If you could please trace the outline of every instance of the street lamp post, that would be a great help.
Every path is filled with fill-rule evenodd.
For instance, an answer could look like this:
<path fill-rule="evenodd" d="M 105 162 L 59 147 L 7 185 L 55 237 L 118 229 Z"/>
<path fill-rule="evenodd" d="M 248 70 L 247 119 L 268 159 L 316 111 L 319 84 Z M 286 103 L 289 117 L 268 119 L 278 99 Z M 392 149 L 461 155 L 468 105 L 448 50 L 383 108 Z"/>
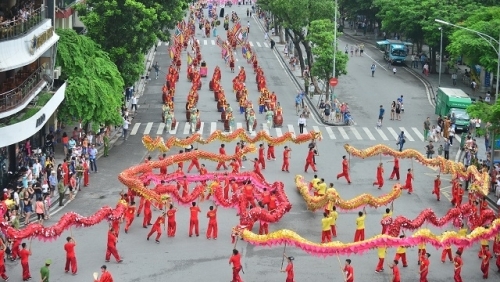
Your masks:
<path fill-rule="evenodd" d="M 442 64 L 443 50 L 442 51 L 443 45 L 443 30 L 440 26 L 439 31 L 440 29 L 440 52 L 439 69 L 439 74 L 438 83 L 438 87 L 440 87 L 441 79 L 442 68 Z"/>
<path fill-rule="evenodd" d="M 337 0 L 335 0 L 335 5 L 334 10 L 335 8 L 334 17 L 334 31 L 333 50 L 333 64 L 332 77 L 335 78 L 336 76 L 336 60 L 337 42 L 337 38 L 336 40 L 337 34 Z M 333 101 L 334 93 L 334 87 L 331 86 L 330 102 L 331 101 Z"/>
<path fill-rule="evenodd" d="M 497 40 L 492 37 L 488 35 L 475 30 L 464 27 L 447 22 L 442 20 L 436 19 L 435 20 L 436 22 L 447 25 L 452 26 L 456 28 L 462 29 L 476 34 L 486 41 L 487 41 L 489 45 L 493 48 L 497 55 L 497 74 L 496 72 L 497 77 L 496 82 L 495 97 L 495 101 L 499 100 L 498 99 L 499 94 L 500 70 L 500 33 L 499 35 L 499 39 Z M 492 43 L 496 43 L 498 45 L 497 47 Z"/>

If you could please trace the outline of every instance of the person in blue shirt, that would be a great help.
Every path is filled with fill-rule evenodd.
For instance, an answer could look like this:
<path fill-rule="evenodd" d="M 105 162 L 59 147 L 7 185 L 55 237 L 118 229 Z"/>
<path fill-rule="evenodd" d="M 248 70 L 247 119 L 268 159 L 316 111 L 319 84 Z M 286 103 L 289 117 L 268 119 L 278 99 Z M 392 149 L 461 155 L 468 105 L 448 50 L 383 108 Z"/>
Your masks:
<path fill-rule="evenodd" d="M 72 155 L 72 152 L 73 150 L 76 146 L 76 142 L 72 136 L 68 143 L 68 154 L 71 155 Z"/>
<path fill-rule="evenodd" d="M 380 105 L 379 111 L 379 115 L 378 119 L 382 122 L 383 122 L 383 118 L 385 113 L 385 108 L 384 110 L 383 105 Z"/>
<path fill-rule="evenodd" d="M 404 143 L 406 142 L 405 137 L 404 131 L 401 131 L 401 132 L 398 137 L 398 141 L 397 144 L 399 147 L 399 148 L 400 153 L 403 149 Z"/>
<path fill-rule="evenodd" d="M 295 100 L 296 110 L 296 114 L 299 115 L 300 111 L 300 107 L 304 108 L 304 100 L 303 102 L 304 96 L 304 92 L 298 91 Z"/>

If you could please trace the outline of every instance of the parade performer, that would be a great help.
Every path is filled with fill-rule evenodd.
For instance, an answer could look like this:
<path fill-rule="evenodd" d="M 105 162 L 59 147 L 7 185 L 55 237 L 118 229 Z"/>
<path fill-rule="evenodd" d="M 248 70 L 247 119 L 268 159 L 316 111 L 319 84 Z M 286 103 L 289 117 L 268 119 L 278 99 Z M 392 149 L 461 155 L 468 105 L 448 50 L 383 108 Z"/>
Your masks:
<path fill-rule="evenodd" d="M 266 98 L 261 93 L 261 97 L 260 95 L 258 103 L 259 105 L 259 114 L 263 114 L 263 113 L 265 109 L 265 102 Z"/>
<path fill-rule="evenodd" d="M 308 168 L 311 167 L 315 173 L 316 171 L 317 173 L 316 165 L 315 167 L 314 160 L 314 154 L 315 156 L 314 148 L 309 148 L 309 151 L 306 158 L 306 163 L 304 169 L 305 172 L 307 173 Z"/>
<path fill-rule="evenodd" d="M 254 173 L 263 179 L 265 179 L 261 172 L 260 163 L 259 159 L 257 158 L 255 158 L 253 162 L 252 160 L 253 164 L 254 162 L 253 169 L 254 167 L 253 171 Z"/>
<path fill-rule="evenodd" d="M 242 149 L 240 141 L 239 143 L 238 141 L 235 147 L 235 155 L 239 155 L 238 154 L 241 150 Z M 237 157 L 237 161 L 239 165 L 240 168 L 245 168 L 242 166 L 242 162 L 241 157 Z"/>
<path fill-rule="evenodd" d="M 243 282 L 243 281 L 240 277 L 239 273 L 242 269 L 241 262 L 241 256 L 238 251 L 237 249 L 233 249 L 233 253 L 229 260 L 229 265 L 233 264 L 232 265 L 232 269 L 233 277 L 231 282 Z"/>
<path fill-rule="evenodd" d="M 118 239 L 115 232 L 113 228 L 110 228 L 108 232 L 107 241 L 107 248 L 105 257 L 105 261 L 109 263 L 111 255 L 116 259 L 119 264 L 123 261 L 120 257 L 117 250 L 116 246 Z"/>
<path fill-rule="evenodd" d="M 450 262 L 454 261 L 453 260 L 452 256 L 451 245 L 448 245 L 444 247 L 441 254 L 441 262 L 444 263 L 445 263 L 446 257 L 448 256 Z"/>
<path fill-rule="evenodd" d="M 151 205 L 151 201 L 149 200 L 145 200 L 144 205 L 144 213 L 143 224 L 143 228 L 147 228 L 148 225 L 152 225 L 151 222 L 152 216 Z"/>
<path fill-rule="evenodd" d="M 385 258 L 387 251 L 387 247 L 385 246 L 380 246 L 377 248 L 377 252 L 379 260 L 378 264 L 377 264 L 375 272 L 379 272 L 377 273 L 383 272 L 384 268 L 383 267 Z"/>
<path fill-rule="evenodd" d="M 275 155 L 274 145 L 273 145 L 270 143 L 268 143 L 267 158 L 267 160 L 274 160 L 272 161 L 276 160 Z"/>
<path fill-rule="evenodd" d="M 273 120 L 274 112 L 272 110 L 268 109 L 266 112 L 266 121 L 268 128 L 271 128 L 273 125 Z"/>
<path fill-rule="evenodd" d="M 19 252 L 19 256 L 21 260 L 22 271 L 22 275 L 23 281 L 27 281 L 31 279 L 32 278 L 30 273 L 29 264 L 29 257 L 32 255 L 31 248 L 27 248 L 26 242 L 25 244 L 24 241 L 21 245 L 21 249 Z"/>
<path fill-rule="evenodd" d="M 337 180 L 342 177 L 345 177 L 346 181 L 347 179 L 348 184 L 351 184 L 351 182 L 349 174 L 349 165 L 346 156 L 342 156 L 342 173 L 339 173 L 337 176 Z"/>
<path fill-rule="evenodd" d="M 499 272 L 500 272 L 500 234 L 499 234 L 495 237 L 495 241 L 493 247 L 493 251 L 496 257 L 496 261 L 495 263 L 497 267 Z"/>
<path fill-rule="evenodd" d="M 249 179 L 244 184 L 244 186 L 243 193 L 248 204 L 246 205 L 249 205 L 253 207 L 256 207 L 254 192 L 254 187 Z"/>
<path fill-rule="evenodd" d="M 441 184 L 440 175 L 437 175 L 434 181 L 434 185 L 432 194 L 435 194 L 438 202 L 439 200 L 440 202 L 440 188 Z M 451 257 L 451 254 L 450 255 Z"/>
<path fill-rule="evenodd" d="M 318 183 L 316 192 L 318 196 L 324 196 L 326 193 L 327 188 L 327 184 L 325 182 L 324 178 L 321 178 L 320 182 Z"/>
<path fill-rule="evenodd" d="M 392 271 L 392 282 L 401 282 L 400 269 L 399 271 L 398 265 L 398 261 L 394 259 L 392 264 L 388 264 Z"/>
<path fill-rule="evenodd" d="M 234 74 L 235 63 L 235 59 L 233 53 L 231 52 L 229 59 L 229 66 L 232 74 L 233 72 Z"/>
<path fill-rule="evenodd" d="M 235 159 L 233 159 L 230 163 L 229 165 L 232 167 L 232 172 L 230 173 L 239 173 L 240 171 L 240 167 L 238 161 Z"/>
<path fill-rule="evenodd" d="M 94 279 L 94 282 L 113 282 L 113 279 L 110 272 L 107 271 L 107 267 L 108 266 L 104 265 L 100 267 L 102 268 L 101 269 L 102 273 L 99 279 Z"/>
<path fill-rule="evenodd" d="M 269 232 L 269 228 L 268 230 L 269 225 L 268 222 L 262 221 L 264 220 L 259 220 L 259 235 L 267 235 Z M 265 207 L 263 203 L 261 201 L 259 204 L 260 208 L 264 209 Z"/>
<path fill-rule="evenodd" d="M 363 211 L 358 212 L 358 217 L 356 220 L 356 230 L 354 238 L 354 242 L 363 241 L 364 241 L 365 237 L 365 226 L 366 212 L 366 208 L 363 208 Z"/>
<path fill-rule="evenodd" d="M 313 189 L 317 190 L 317 186 L 321 180 L 319 179 L 317 175 L 314 175 L 312 180 L 309 183 L 309 191 Z M 316 194 L 315 196 L 317 196 Z"/>
<path fill-rule="evenodd" d="M 425 255 L 427 253 L 426 250 L 426 243 L 422 243 L 418 244 L 418 264 L 419 266 L 422 259 Z"/>
<path fill-rule="evenodd" d="M 402 188 L 404 189 L 408 189 L 408 194 L 411 194 L 413 191 L 413 179 L 414 179 L 412 170 L 411 168 L 407 170 L 407 174 L 405 184 L 406 185 Z"/>
<path fill-rule="evenodd" d="M 393 212 L 392 211 L 390 208 L 386 208 L 385 212 L 382 217 L 382 220 L 384 220 L 388 218 L 392 217 Z M 382 230 L 381 234 L 386 234 L 388 226 L 389 225 L 382 225 Z"/>
<path fill-rule="evenodd" d="M 420 267 L 419 271 L 420 277 L 420 281 L 418 282 L 428 282 L 427 278 L 429 269 L 430 263 L 429 257 L 432 256 L 428 253 L 425 253 L 420 260 Z"/>
<path fill-rule="evenodd" d="M 201 210 L 196 204 L 196 202 L 192 202 L 192 206 L 190 208 L 190 213 L 189 232 L 189 237 L 192 237 L 193 233 L 193 229 L 197 237 L 199 236 L 199 224 L 198 215 L 201 211 Z"/>
<path fill-rule="evenodd" d="M 225 146 L 225 144 L 221 144 L 219 150 L 219 155 L 224 156 L 226 155 Z M 223 161 L 219 161 L 217 166 L 216 169 L 216 170 L 220 170 L 221 166 L 222 167 L 226 170 L 227 170 L 227 167 L 225 162 Z"/>
<path fill-rule="evenodd" d="M 483 240 L 480 240 L 480 249 L 478 253 L 478 258 L 480 258 L 481 259 L 484 255 L 485 250 L 489 247 L 489 240 L 485 239 L 481 239 Z M 488 226 L 485 226 L 485 229 L 488 229 Z"/>
<path fill-rule="evenodd" d="M 337 236 L 336 225 L 336 221 L 338 218 L 338 213 L 336 210 L 336 206 L 332 206 L 328 209 L 327 213 L 331 219 L 330 228 L 331 226 L 331 232 L 332 238 L 336 238 Z M 331 204 L 333 205 L 333 203 Z"/>
<path fill-rule="evenodd" d="M 489 250 L 489 248 L 487 245 L 484 251 L 483 250 L 483 255 L 481 265 L 481 270 L 483 274 L 483 279 L 488 279 L 489 269 L 490 260 L 492 256 Z"/>
<path fill-rule="evenodd" d="M 399 158 L 396 157 L 395 156 L 393 161 L 387 161 L 390 162 L 394 162 L 394 164 L 393 169 L 389 178 L 389 180 L 393 180 L 395 176 L 398 181 L 400 180 L 399 165 Z"/>
<path fill-rule="evenodd" d="M 377 168 L 377 177 L 376 175 L 377 181 L 375 182 L 373 182 L 373 186 L 378 185 L 378 189 L 380 189 L 382 188 L 384 184 L 384 180 L 383 176 L 384 172 L 383 165 L 382 163 L 379 163 L 379 166 Z"/>
<path fill-rule="evenodd" d="M 128 233 L 128 231 L 134 219 L 134 216 L 136 211 L 135 202 L 133 201 L 131 201 L 127 208 L 124 216 L 125 220 L 125 233 Z"/>
<path fill-rule="evenodd" d="M 4 259 L 1 259 L 0 262 L 0 277 L 6 281 L 10 280 L 9 279 L 9 278 L 6 274 L 5 262 Z M 7 248 L 3 240 L 0 240 L 0 258 L 4 258 L 5 256 L 5 252 Z"/>
<path fill-rule="evenodd" d="M 274 211 L 277 207 L 277 200 L 276 191 L 272 191 L 271 193 L 270 200 L 268 206 L 268 211 Z"/>
<path fill-rule="evenodd" d="M 331 225 L 332 219 L 325 211 L 323 214 L 324 217 L 321 220 L 322 230 L 321 243 L 326 243 L 331 242 Z"/>
<path fill-rule="evenodd" d="M 175 237 L 176 229 L 176 219 L 175 217 L 177 210 L 171 203 L 169 209 L 167 212 L 167 219 L 168 217 L 167 226 L 167 236 L 170 237 Z"/>
<path fill-rule="evenodd" d="M 352 266 L 351 265 L 351 259 L 346 259 L 345 264 L 345 266 L 343 270 L 345 274 L 345 282 L 354 282 L 354 270 Z"/>
<path fill-rule="evenodd" d="M 207 213 L 207 218 L 209 219 L 208 226 L 206 233 L 207 240 L 212 238 L 216 241 L 218 233 L 217 214 L 217 206 L 216 204 L 215 209 L 213 205 L 209 207 L 209 211 Z"/>
<path fill-rule="evenodd" d="M 77 270 L 77 263 L 76 256 L 75 252 L 76 242 L 73 237 L 68 237 L 66 238 L 67 242 L 64 246 L 64 250 L 66 251 L 66 256 L 65 273 L 67 273 L 71 270 L 72 274 L 76 276 Z"/>
<path fill-rule="evenodd" d="M 83 160 L 83 177 L 84 187 L 87 187 L 89 184 L 89 164 L 87 159 Z"/>
<path fill-rule="evenodd" d="M 451 181 L 452 187 L 451 191 L 452 195 L 451 204 L 454 206 L 456 206 L 457 198 L 457 192 L 459 188 L 459 184 L 460 185 L 458 176 L 455 176 Z"/>
<path fill-rule="evenodd" d="M 195 166 L 198 171 L 200 170 L 200 166 L 198 158 L 196 156 L 191 159 L 191 162 L 188 168 L 187 172 L 190 173 L 191 169 Z M 194 149 L 194 151 L 197 151 L 197 149 Z"/>
<path fill-rule="evenodd" d="M 464 190 L 462 187 L 462 184 L 460 183 L 456 192 L 456 207 L 460 207 L 462 203 L 463 200 Z"/>
<path fill-rule="evenodd" d="M 284 147 L 283 156 L 283 162 L 281 170 L 284 171 L 289 172 L 289 160 L 291 157 L 291 152 L 292 150 L 286 146 Z"/>
<path fill-rule="evenodd" d="M 156 232 L 157 234 L 155 240 L 158 245 L 160 243 L 159 238 L 160 238 L 162 233 L 161 228 L 162 225 L 165 225 L 165 218 L 166 214 L 165 212 L 161 212 L 163 213 L 159 216 L 158 217 L 152 226 L 151 230 L 150 231 L 147 236 L 147 240 L 149 241 L 149 238 Z"/>
<path fill-rule="evenodd" d="M 454 282 L 461 282 L 463 281 L 461 277 L 461 271 L 463 264 L 463 263 L 460 252 L 456 252 L 456 256 L 454 258 Z"/>
<path fill-rule="evenodd" d="M 266 168 L 265 157 L 265 149 L 264 144 L 259 144 L 258 155 L 258 160 L 262 167 L 262 169 L 264 169 Z"/>
<path fill-rule="evenodd" d="M 12 243 L 11 252 L 11 261 L 16 261 L 19 256 L 21 242 L 22 241 L 18 239 L 14 239 Z M 62 184 L 62 181 L 59 182 Z"/>
<path fill-rule="evenodd" d="M 281 272 L 283 272 L 287 273 L 286 281 L 284 282 L 294 282 L 294 270 L 293 263 L 294 257 L 290 256 L 287 256 L 284 252 L 283 256 L 287 259 L 288 264 L 285 270 L 281 270 Z"/>
<path fill-rule="evenodd" d="M 161 167 L 160 168 L 160 174 L 167 174 L 167 167 L 166 165 Z M 165 159 L 166 159 L 166 155 L 165 153 L 157 158 L 161 161 Z"/>
<path fill-rule="evenodd" d="M 396 254 L 394 258 L 395 261 L 399 261 L 399 259 L 401 259 L 403 264 L 403 267 L 407 267 L 408 266 L 407 262 L 406 253 L 406 247 L 404 246 L 398 246 L 396 250 Z M 404 234 L 399 236 L 400 239 L 404 239 L 405 237 L 405 235 Z"/>

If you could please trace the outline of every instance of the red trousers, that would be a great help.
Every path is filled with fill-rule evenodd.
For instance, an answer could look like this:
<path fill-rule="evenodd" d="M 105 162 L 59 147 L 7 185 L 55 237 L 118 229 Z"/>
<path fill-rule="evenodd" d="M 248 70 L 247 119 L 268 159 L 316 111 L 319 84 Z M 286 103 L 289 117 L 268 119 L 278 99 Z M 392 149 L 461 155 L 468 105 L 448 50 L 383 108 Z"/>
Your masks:
<path fill-rule="evenodd" d="M 261 170 L 253 170 L 254 173 L 263 179 L 265 179 L 265 178 L 260 171 Z"/>
<path fill-rule="evenodd" d="M 106 261 L 109 261 L 112 254 L 117 261 L 118 261 L 122 260 L 121 259 L 117 251 L 116 245 L 108 245 L 107 248 L 105 258 Z"/>
<path fill-rule="evenodd" d="M 27 280 L 31 278 L 30 270 L 29 267 L 29 263 L 27 262 L 21 262 L 22 270 L 22 276 L 23 280 Z"/>
<path fill-rule="evenodd" d="M 462 203 L 463 199 L 463 197 L 461 196 L 457 196 L 456 199 L 456 207 L 460 207 Z"/>
<path fill-rule="evenodd" d="M 259 235 L 263 235 L 265 234 L 267 235 L 269 231 L 268 232 L 268 228 L 269 224 L 266 222 L 261 222 L 259 226 Z"/>
<path fill-rule="evenodd" d="M 340 177 L 345 177 L 348 183 L 350 183 L 351 182 L 350 177 L 348 171 L 343 171 L 343 172 L 337 175 L 337 179 L 342 178 Z"/>
<path fill-rule="evenodd" d="M 483 279 L 487 279 L 488 278 L 489 270 L 489 262 L 488 260 L 487 264 L 483 264 L 482 262 L 481 266 L 481 270 L 483 274 Z"/>
<path fill-rule="evenodd" d="M 387 226 L 386 225 L 382 225 L 382 229 L 381 234 L 385 234 L 387 230 Z"/>
<path fill-rule="evenodd" d="M 193 167 L 197 167 L 196 168 L 199 172 L 200 168 L 199 163 L 197 162 L 191 162 L 188 168 L 188 172 L 189 174 L 191 170 Z"/>
<path fill-rule="evenodd" d="M 223 162 L 219 162 L 216 168 L 216 170 L 219 170 L 222 166 L 226 171 L 227 169 L 226 163 L 222 161 Z"/>
<path fill-rule="evenodd" d="M 311 159 L 310 161 L 308 160 L 307 159 L 304 170 L 306 173 L 308 169 L 310 166 L 313 170 L 314 171 L 316 172 L 317 170 L 315 166 L 313 161 Z"/>
<path fill-rule="evenodd" d="M 424 271 L 420 273 L 420 278 L 419 282 L 428 282 L 427 278 L 428 272 L 429 271 Z"/>
<path fill-rule="evenodd" d="M 76 257 L 66 257 L 65 272 L 69 272 L 71 268 L 71 272 L 74 274 L 78 273 L 77 272 L 77 262 Z"/>
<path fill-rule="evenodd" d="M 152 215 L 151 211 L 146 211 L 145 209 L 143 223 L 143 227 L 148 227 L 146 226 L 151 224 Z"/>
<path fill-rule="evenodd" d="M 443 249 L 442 251 L 441 258 L 441 262 L 443 262 L 444 263 L 446 259 L 446 256 L 448 256 L 449 260 L 453 262 L 451 249 Z"/>
<path fill-rule="evenodd" d="M 405 267 L 409 264 L 407 264 L 406 253 L 396 253 L 395 258 L 394 256 L 394 260 L 398 260 L 398 262 L 400 258 L 401 258 L 403 266 L 404 267 Z"/>
<path fill-rule="evenodd" d="M 125 232 L 129 232 L 128 231 L 134 219 L 133 215 L 129 217 L 125 217 Z"/>
<path fill-rule="evenodd" d="M 455 270 L 454 273 L 454 282 L 463 282 L 462 277 L 461 279 L 461 275 L 460 268 L 459 270 Z"/>
<path fill-rule="evenodd" d="M 155 225 L 157 224 L 153 225 L 150 231 L 147 236 L 148 240 L 156 231 L 157 234 L 155 240 L 158 241 L 162 234 L 161 227 L 161 225 Z"/>
<path fill-rule="evenodd" d="M 478 253 L 478 258 L 481 258 L 482 260 L 483 254 L 483 253 L 485 249 L 488 245 L 481 245 L 480 249 Z"/>
<path fill-rule="evenodd" d="M 281 171 L 288 171 L 289 169 L 289 162 L 286 158 L 286 160 L 283 160 L 283 164 L 281 169 L 283 170 Z"/>
<path fill-rule="evenodd" d="M 12 248 L 11 253 L 12 251 L 11 256 L 13 260 L 16 260 L 19 256 L 19 250 L 20 252 L 19 245 L 21 244 L 16 244 L 16 241 L 15 241 Z"/>
<path fill-rule="evenodd" d="M 140 200 L 140 202 L 136 212 L 137 214 L 138 217 L 140 215 L 142 210 L 144 206 L 145 199 L 141 197 Z"/>
<path fill-rule="evenodd" d="M 355 241 L 353 242 L 364 241 L 365 237 L 365 234 L 364 229 L 357 229 L 355 233 L 354 240 Z"/>
<path fill-rule="evenodd" d="M 373 182 L 373 186 L 377 185 L 380 188 L 382 188 L 384 184 L 384 180 L 381 176 L 380 178 L 378 177 L 377 176 L 377 181 L 375 182 Z"/>
<path fill-rule="evenodd" d="M 245 199 L 246 199 L 248 204 L 246 205 L 250 204 L 253 207 L 257 207 L 255 200 L 256 199 L 252 196 L 246 196 Z"/>
<path fill-rule="evenodd" d="M 197 237 L 198 235 L 199 237 L 199 222 L 200 221 L 191 219 L 189 225 L 189 236 L 192 236 L 193 232 L 193 228 Z"/>
<path fill-rule="evenodd" d="M 331 225 L 331 233 L 332 237 L 337 237 L 336 225 Z"/>
<path fill-rule="evenodd" d="M 87 169 L 84 173 L 84 178 L 83 176 L 84 184 L 85 187 L 89 185 L 89 173 Z"/>
<path fill-rule="evenodd" d="M 212 238 L 217 239 L 218 233 L 218 227 L 217 222 L 209 222 L 206 234 L 206 236 L 208 239 Z"/>
<path fill-rule="evenodd" d="M 413 191 L 413 185 L 411 184 L 406 185 L 405 183 L 404 189 L 408 189 L 408 193 L 412 193 Z"/>
<path fill-rule="evenodd" d="M 273 159 L 275 159 L 274 149 L 268 149 L 267 154 L 267 158 L 268 160 Z"/>
<path fill-rule="evenodd" d="M 438 188 L 439 189 L 434 188 L 432 194 L 435 194 L 438 201 L 440 201 L 440 189 Z"/>
<path fill-rule="evenodd" d="M 420 261 L 421 257 L 425 255 L 426 253 L 426 249 L 418 249 L 418 261 L 420 265 Z"/>
<path fill-rule="evenodd" d="M 379 261 L 376 268 L 376 271 L 382 271 L 384 268 L 384 258 L 379 258 Z"/>
<path fill-rule="evenodd" d="M 5 265 L 3 264 L 1 265 L 0 266 L 0 277 L 5 280 L 9 279 L 8 278 L 7 274 L 6 276 L 6 272 Z"/>
<path fill-rule="evenodd" d="M 233 266 L 233 277 L 231 282 L 243 282 L 243 281 L 240 276 L 239 273 L 240 272 L 242 268 L 241 267 L 235 268 Z"/>
<path fill-rule="evenodd" d="M 174 237 L 176 232 L 176 222 L 174 221 L 168 221 L 167 226 L 167 233 L 168 237 Z"/>
<path fill-rule="evenodd" d="M 393 180 L 391 179 L 394 179 L 395 176 L 397 180 L 400 180 L 400 177 L 399 168 L 393 167 L 393 169 L 389 178 L 389 179 Z"/>
<path fill-rule="evenodd" d="M 259 162 L 263 170 L 264 168 L 265 170 L 266 165 L 264 156 L 259 156 L 258 162 Z"/>
<path fill-rule="evenodd" d="M 497 255 L 496 264 L 496 265 L 498 269 L 499 272 L 500 270 L 500 254 L 498 257 Z"/>
<path fill-rule="evenodd" d="M 324 243 L 331 242 L 331 231 L 329 230 L 325 230 L 327 231 L 322 231 L 322 235 L 321 242 Z"/>

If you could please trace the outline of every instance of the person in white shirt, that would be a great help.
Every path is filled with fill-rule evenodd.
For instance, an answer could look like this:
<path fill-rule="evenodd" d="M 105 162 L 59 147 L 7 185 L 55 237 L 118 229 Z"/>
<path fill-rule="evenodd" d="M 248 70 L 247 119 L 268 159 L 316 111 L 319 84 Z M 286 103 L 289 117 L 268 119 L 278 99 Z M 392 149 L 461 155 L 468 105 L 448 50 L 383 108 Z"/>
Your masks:
<path fill-rule="evenodd" d="M 15 203 L 15 204 L 18 208 L 20 204 L 20 200 L 19 195 L 17 191 L 17 189 L 15 189 L 13 193 L 13 199 Z"/>
<path fill-rule="evenodd" d="M 32 169 L 33 171 L 33 177 L 34 175 L 35 179 L 37 179 L 39 178 L 42 171 L 42 165 L 40 164 L 38 159 L 36 159 Z"/>
<path fill-rule="evenodd" d="M 134 95 L 131 100 L 131 110 L 135 111 L 133 112 L 135 113 L 137 112 L 137 108 L 138 98 L 137 99 L 136 95 Z"/>
<path fill-rule="evenodd" d="M 305 117 L 303 116 L 305 115 L 300 115 L 299 119 L 298 120 L 299 130 L 300 134 L 303 134 L 303 130 L 306 125 L 307 125 L 307 121 Z"/>
<path fill-rule="evenodd" d="M 127 119 L 124 118 L 123 121 L 122 130 L 123 128 L 123 136 L 124 140 L 127 140 L 128 137 L 127 136 L 128 131 L 129 127 L 129 123 L 130 124 L 132 123 Z"/>

